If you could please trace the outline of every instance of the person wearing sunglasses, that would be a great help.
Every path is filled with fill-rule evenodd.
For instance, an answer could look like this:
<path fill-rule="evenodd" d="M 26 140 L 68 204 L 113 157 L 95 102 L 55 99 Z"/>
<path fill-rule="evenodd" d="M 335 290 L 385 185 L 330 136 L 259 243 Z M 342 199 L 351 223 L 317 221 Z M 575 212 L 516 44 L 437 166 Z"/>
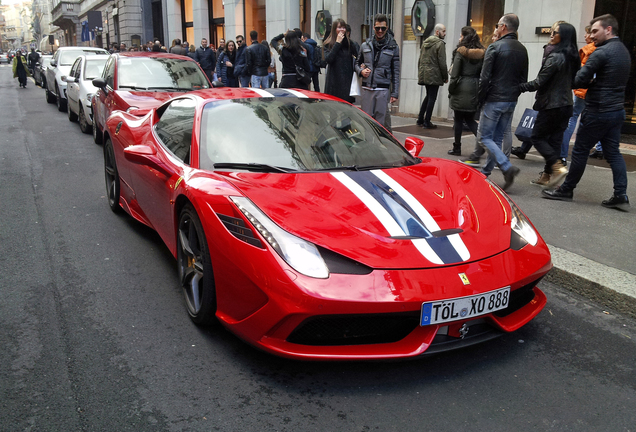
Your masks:
<path fill-rule="evenodd" d="M 388 20 L 385 14 L 377 14 L 374 18 L 374 35 L 362 44 L 356 63 L 355 69 L 357 74 L 362 77 L 361 109 L 372 117 L 382 125 L 386 124 L 385 119 L 387 115 L 388 104 L 396 102 L 399 95 L 400 62 L 398 45 L 393 37 L 388 32 Z"/>

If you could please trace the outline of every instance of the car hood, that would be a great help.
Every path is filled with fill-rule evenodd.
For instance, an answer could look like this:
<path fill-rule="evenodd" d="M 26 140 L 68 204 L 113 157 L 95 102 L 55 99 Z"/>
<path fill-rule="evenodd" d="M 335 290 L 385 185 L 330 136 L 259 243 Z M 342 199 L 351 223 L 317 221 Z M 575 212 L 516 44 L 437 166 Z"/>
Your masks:
<path fill-rule="evenodd" d="M 183 92 L 142 91 L 135 91 L 117 90 L 117 102 L 118 108 L 124 111 L 131 107 L 136 107 L 137 109 L 130 112 L 137 116 L 145 115 L 150 110 L 160 105 L 164 102 L 176 96 L 183 95 Z"/>
<path fill-rule="evenodd" d="M 424 158 L 420 164 L 406 167 L 379 170 L 288 174 L 234 172 L 221 174 L 282 228 L 297 236 L 374 268 L 393 269 L 428 268 L 470 262 L 487 258 L 510 248 L 510 206 L 498 190 L 489 184 L 478 171 L 456 162 Z"/>

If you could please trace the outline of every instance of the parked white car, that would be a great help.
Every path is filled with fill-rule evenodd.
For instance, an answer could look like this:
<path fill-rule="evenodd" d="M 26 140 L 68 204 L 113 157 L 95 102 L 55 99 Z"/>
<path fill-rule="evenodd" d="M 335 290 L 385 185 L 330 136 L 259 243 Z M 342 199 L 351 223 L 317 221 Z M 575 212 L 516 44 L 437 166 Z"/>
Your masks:
<path fill-rule="evenodd" d="M 92 132 L 92 110 L 91 103 L 93 95 L 96 93 L 97 89 L 92 83 L 93 79 L 101 77 L 104 67 L 109 56 L 97 54 L 99 55 L 80 55 L 75 61 L 72 66 L 68 76 L 64 77 L 67 87 L 66 91 L 67 97 L 67 110 L 69 121 L 79 121 L 81 131 L 88 134 Z"/>
<path fill-rule="evenodd" d="M 86 55 L 109 54 L 106 50 L 100 48 L 82 47 L 59 47 L 55 53 L 46 71 L 46 83 L 45 92 L 47 103 L 57 103 L 58 110 L 62 112 L 66 111 L 67 96 L 66 95 L 66 82 L 61 79 L 67 76 L 76 58 L 81 55 Z"/>

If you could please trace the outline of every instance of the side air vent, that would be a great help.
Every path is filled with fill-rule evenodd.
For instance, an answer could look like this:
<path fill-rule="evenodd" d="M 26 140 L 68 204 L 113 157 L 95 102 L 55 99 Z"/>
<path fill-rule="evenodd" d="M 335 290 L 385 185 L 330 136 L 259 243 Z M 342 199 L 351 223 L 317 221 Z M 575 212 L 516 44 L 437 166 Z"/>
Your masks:
<path fill-rule="evenodd" d="M 254 246 L 261 248 L 263 248 L 261 241 L 256 237 L 254 232 L 248 227 L 246 225 L 242 219 L 229 216 L 217 213 L 217 215 L 227 229 L 238 239 Z"/>

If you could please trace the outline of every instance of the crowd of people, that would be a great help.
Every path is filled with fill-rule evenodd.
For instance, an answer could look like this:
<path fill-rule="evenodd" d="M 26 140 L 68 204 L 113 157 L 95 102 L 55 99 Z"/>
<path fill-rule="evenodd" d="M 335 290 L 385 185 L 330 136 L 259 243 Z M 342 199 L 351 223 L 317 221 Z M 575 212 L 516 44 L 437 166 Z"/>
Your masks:
<path fill-rule="evenodd" d="M 630 54 L 618 38 L 618 21 L 610 14 L 594 18 L 585 30 L 586 45 L 578 50 L 576 29 L 567 22 L 559 21 L 552 25 L 549 44 L 545 45 L 539 73 L 533 81 L 528 80 L 529 59 L 526 48 L 518 39 L 519 18 L 514 14 L 504 14 L 497 24 L 490 44 L 485 49 L 474 27 L 463 27 L 457 45 L 452 52 L 450 69 L 447 64 L 445 43 L 446 27 L 442 24 L 435 25 L 433 34 L 421 43 L 417 82 L 427 90 L 415 124 L 429 130 L 438 127 L 430 121 L 440 87 L 447 84 L 451 108 L 454 114 L 454 142 L 448 154 L 461 157 L 462 128 L 467 127 L 476 137 L 474 151 L 462 162 L 480 167 L 482 156 L 487 155 L 480 172 L 489 177 L 496 165 L 504 175 L 504 190 L 511 186 L 520 170 L 509 161 L 511 153 L 522 160 L 533 145 L 545 161 L 544 169 L 533 183 L 544 187 L 543 197 L 555 200 L 572 200 L 574 190 L 583 174 L 588 156 L 605 158 L 613 170 L 614 194 L 601 205 L 622 210 L 628 210 L 626 165 L 619 151 L 620 130 L 625 116 L 624 106 L 625 90 L 630 71 Z M 157 39 L 139 47 L 113 44 L 109 52 L 136 51 L 166 52 L 189 56 L 197 61 L 211 81 L 219 81 L 228 87 L 248 87 L 265 89 L 271 87 L 310 89 L 320 92 L 319 75 L 326 68 L 324 92 L 350 102 L 354 101 L 352 90 L 357 79 L 361 79 L 360 97 L 361 109 L 391 130 L 389 107 L 399 99 L 400 59 L 399 48 L 388 25 L 387 15 L 379 14 L 374 17 L 373 35 L 360 45 L 351 39 L 351 29 L 343 19 L 335 19 L 320 45 L 307 34 L 296 28 L 259 43 L 257 31 L 250 31 L 250 45 L 241 34 L 233 40 L 220 39 L 218 50 L 204 38 L 198 48 L 176 38 L 168 49 Z M 520 147 L 512 147 L 511 123 L 519 95 L 524 92 L 535 92 L 536 119 L 531 138 Z M 24 55 L 16 55 L 13 61 L 14 76 L 24 88 L 29 74 L 28 61 Z M 568 172 L 567 161 L 570 140 L 580 116 L 580 123 Z M 282 65 L 281 80 L 277 81 L 275 57 L 269 48 L 275 49 Z"/>

